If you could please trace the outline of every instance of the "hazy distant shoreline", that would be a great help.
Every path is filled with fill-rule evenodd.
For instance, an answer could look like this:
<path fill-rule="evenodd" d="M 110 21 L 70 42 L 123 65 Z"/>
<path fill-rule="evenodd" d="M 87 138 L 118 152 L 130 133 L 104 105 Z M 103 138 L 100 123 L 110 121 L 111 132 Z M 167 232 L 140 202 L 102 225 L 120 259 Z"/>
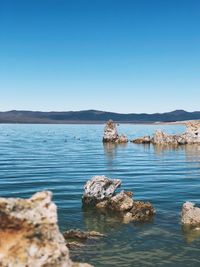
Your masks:
<path fill-rule="evenodd" d="M 200 119 L 200 111 L 189 112 L 182 110 L 176 110 L 171 112 L 161 113 L 155 113 L 151 114 L 141 113 L 140 114 L 132 113 L 127 114 L 110 112 L 94 110 L 72 111 L 68 111 L 58 112 L 54 111 L 50 112 L 32 111 L 20 110 L 11 110 L 13 111 L 0 112 L 0 123 L 9 123 L 44 124 L 103 124 L 110 119 L 111 119 L 117 123 L 130 124 L 154 124 L 152 125 L 161 124 L 183 124 L 187 121 L 192 120 L 196 120 Z"/>
<path fill-rule="evenodd" d="M 56 121 L 52 122 L 0 122 L 0 124 L 36 124 L 41 124 L 39 125 L 45 124 L 49 125 L 53 124 L 58 125 L 78 125 L 82 124 L 95 125 L 101 125 L 106 123 L 106 121 L 73 121 L 61 122 Z M 188 121 L 184 121 L 166 122 L 126 122 L 114 121 L 118 124 L 127 124 L 144 125 L 182 125 L 186 123 Z"/>

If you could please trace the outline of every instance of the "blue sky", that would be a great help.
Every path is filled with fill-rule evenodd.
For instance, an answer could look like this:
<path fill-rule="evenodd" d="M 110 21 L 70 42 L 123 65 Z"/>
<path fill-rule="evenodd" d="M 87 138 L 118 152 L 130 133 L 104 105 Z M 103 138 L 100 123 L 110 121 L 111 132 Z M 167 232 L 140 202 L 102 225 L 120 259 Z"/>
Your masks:
<path fill-rule="evenodd" d="M 0 0 L 0 110 L 21 109 L 50 111 L 94 109 L 126 113 L 127 112 L 162 112 L 177 109 L 185 109 L 189 111 L 200 110 L 200 0 L 27 0 Z"/>

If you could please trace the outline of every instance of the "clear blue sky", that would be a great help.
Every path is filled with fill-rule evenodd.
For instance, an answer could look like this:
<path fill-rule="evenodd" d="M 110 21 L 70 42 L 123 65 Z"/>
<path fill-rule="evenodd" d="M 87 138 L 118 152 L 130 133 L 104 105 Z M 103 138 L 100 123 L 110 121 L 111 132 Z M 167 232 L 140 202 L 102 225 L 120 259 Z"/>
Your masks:
<path fill-rule="evenodd" d="M 50 111 L 94 109 L 121 112 L 162 112 L 177 109 L 185 109 L 189 111 L 200 110 L 200 0 L 12 0 L 0 0 L 0 110 L 21 109 Z"/>

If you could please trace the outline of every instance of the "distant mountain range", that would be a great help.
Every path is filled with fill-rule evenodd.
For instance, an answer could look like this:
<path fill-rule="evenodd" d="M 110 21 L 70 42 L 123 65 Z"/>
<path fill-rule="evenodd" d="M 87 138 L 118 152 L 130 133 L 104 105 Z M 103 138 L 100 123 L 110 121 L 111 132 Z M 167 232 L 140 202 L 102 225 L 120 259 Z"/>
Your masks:
<path fill-rule="evenodd" d="M 144 113 L 138 114 L 135 113 L 125 114 L 109 112 L 94 110 L 74 111 L 60 112 L 45 112 L 37 111 L 11 110 L 13 111 L 0 112 L 0 123 L 54 123 L 58 124 L 73 123 L 103 123 L 110 119 L 114 120 L 115 122 L 126 123 L 141 123 L 164 122 L 170 122 L 190 120 L 200 119 L 200 111 L 190 112 L 183 110 L 176 110 L 171 112 L 161 113 L 148 114 Z"/>

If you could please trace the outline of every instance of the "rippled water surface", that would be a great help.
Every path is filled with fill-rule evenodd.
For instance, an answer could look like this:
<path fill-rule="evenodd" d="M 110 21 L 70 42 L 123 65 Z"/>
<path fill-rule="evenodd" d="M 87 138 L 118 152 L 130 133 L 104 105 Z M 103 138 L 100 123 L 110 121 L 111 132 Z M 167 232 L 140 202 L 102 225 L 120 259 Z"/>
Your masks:
<path fill-rule="evenodd" d="M 71 252 L 73 258 L 78 261 L 85 261 L 93 264 L 98 267 L 106 266 L 118 266 L 122 267 L 135 266 L 200 266 L 200 231 L 187 231 L 180 226 L 180 214 L 182 203 L 188 200 L 200 203 L 200 146 L 183 146 L 178 149 L 147 146 L 132 144 L 113 146 L 114 145 L 103 146 L 102 140 L 103 125 L 27 125 L 1 124 L 0 129 L 0 195 L 8 197 L 29 197 L 35 192 L 41 190 L 51 190 L 54 194 L 54 200 L 58 206 L 59 218 L 59 224 L 62 231 L 72 228 L 76 228 L 99 231 L 106 234 L 106 237 L 90 243 L 80 250 L 75 250 Z M 84 183 L 94 175 L 99 175 L 122 179 L 122 188 L 134 192 L 134 198 L 138 200 L 147 200 L 152 202 L 156 209 L 157 213 L 153 221 L 145 224 L 121 224 L 117 219 L 90 211 L 82 211 L 81 206 L 81 198 Z M 165 129 L 169 134 L 184 131 L 184 126 L 142 125 L 119 125 L 119 131 L 127 134 L 131 138 L 153 133 L 157 129 Z"/>

